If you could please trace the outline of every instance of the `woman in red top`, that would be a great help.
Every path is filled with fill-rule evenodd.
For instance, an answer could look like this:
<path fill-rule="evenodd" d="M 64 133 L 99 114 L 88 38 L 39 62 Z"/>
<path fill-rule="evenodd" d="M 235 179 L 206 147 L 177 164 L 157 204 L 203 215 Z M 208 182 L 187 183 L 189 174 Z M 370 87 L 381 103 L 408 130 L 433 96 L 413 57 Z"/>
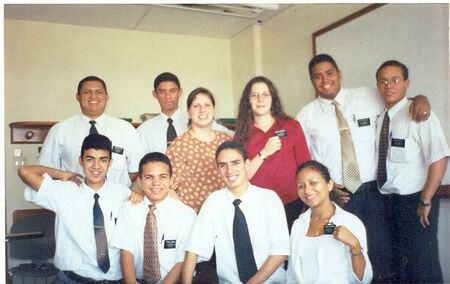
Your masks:
<path fill-rule="evenodd" d="M 285 207 L 289 229 L 302 210 L 303 204 L 298 197 L 296 188 L 295 174 L 298 166 L 305 161 L 310 160 L 310 156 L 302 129 L 299 122 L 285 114 L 276 88 L 270 80 L 261 75 L 250 80 L 245 87 L 240 100 L 236 131 L 234 139 L 243 143 L 251 161 L 251 169 L 249 175 L 251 183 L 257 186 L 274 190 L 282 200 Z"/>

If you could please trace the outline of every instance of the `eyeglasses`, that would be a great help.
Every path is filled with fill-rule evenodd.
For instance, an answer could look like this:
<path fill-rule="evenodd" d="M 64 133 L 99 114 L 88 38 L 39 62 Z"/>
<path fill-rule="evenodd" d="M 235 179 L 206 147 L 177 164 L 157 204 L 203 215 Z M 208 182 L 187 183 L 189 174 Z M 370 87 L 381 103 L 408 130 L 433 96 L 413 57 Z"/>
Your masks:
<path fill-rule="evenodd" d="M 387 86 L 390 84 L 395 85 L 395 86 L 404 81 L 402 78 L 398 77 L 393 77 L 395 78 L 385 79 L 379 79 L 377 82 L 378 85 Z"/>
<path fill-rule="evenodd" d="M 266 99 L 272 96 L 271 95 L 269 92 L 259 93 L 257 93 L 255 92 L 250 94 L 250 99 L 255 99 L 259 98 L 262 99 Z"/>

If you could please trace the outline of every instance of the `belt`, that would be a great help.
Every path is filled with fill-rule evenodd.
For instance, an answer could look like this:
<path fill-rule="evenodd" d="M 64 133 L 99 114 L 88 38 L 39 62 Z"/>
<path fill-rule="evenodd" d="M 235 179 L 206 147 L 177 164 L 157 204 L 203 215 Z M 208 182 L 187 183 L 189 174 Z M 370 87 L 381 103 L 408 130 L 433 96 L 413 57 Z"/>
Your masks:
<path fill-rule="evenodd" d="M 72 271 L 63 271 L 64 274 L 70 279 L 77 282 L 87 284 L 120 284 L 121 282 L 121 280 L 96 280 L 91 278 L 85 277 L 82 276 L 77 274 Z"/>

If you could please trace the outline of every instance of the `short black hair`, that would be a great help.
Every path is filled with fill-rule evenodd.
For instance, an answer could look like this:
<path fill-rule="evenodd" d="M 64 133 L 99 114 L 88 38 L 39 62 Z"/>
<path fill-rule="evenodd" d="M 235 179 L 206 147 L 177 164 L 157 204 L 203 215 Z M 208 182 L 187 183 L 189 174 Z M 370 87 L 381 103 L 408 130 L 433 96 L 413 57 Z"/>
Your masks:
<path fill-rule="evenodd" d="M 169 72 L 165 72 L 160 74 L 155 78 L 154 83 L 154 90 L 156 91 L 160 83 L 168 81 L 175 83 L 179 89 L 181 88 L 180 85 L 179 78 L 178 80 L 177 76 Z"/>
<path fill-rule="evenodd" d="M 326 54 L 319 54 L 312 58 L 309 63 L 308 66 L 310 77 L 313 75 L 313 68 L 318 64 L 323 62 L 327 62 L 331 64 L 338 72 L 339 70 L 339 69 L 334 59 L 330 55 Z"/>
<path fill-rule="evenodd" d="M 224 150 L 229 150 L 227 149 L 236 150 L 241 155 L 244 161 L 248 159 L 248 156 L 246 151 L 242 143 L 237 141 L 231 140 L 223 142 L 218 148 L 217 148 L 215 156 L 216 161 L 217 163 L 218 155 Z"/>
<path fill-rule="evenodd" d="M 81 154 L 80 152 L 81 158 L 82 158 L 85 151 L 91 149 L 100 150 L 104 150 L 108 151 L 110 159 L 112 155 L 112 144 L 111 140 L 107 137 L 103 135 L 99 134 L 91 134 L 87 136 L 84 138 L 81 148 Z"/>
<path fill-rule="evenodd" d="M 376 74 L 376 78 L 378 81 L 378 76 L 381 70 L 382 69 L 389 66 L 393 66 L 398 67 L 401 69 L 402 75 L 404 80 L 408 80 L 409 74 L 409 73 L 408 69 L 406 65 L 396 60 L 389 60 L 387 61 L 386 61 L 377 69 Z"/>
<path fill-rule="evenodd" d="M 84 78 L 78 83 L 77 92 L 77 94 L 80 94 L 82 88 L 84 83 L 90 81 L 96 81 L 100 82 L 103 86 L 104 90 L 105 88 L 105 93 L 107 93 L 107 90 L 105 82 L 100 78 L 96 76 L 88 76 Z"/>
<path fill-rule="evenodd" d="M 140 161 L 139 166 L 139 174 L 141 177 L 143 170 L 143 166 L 147 164 L 147 163 L 156 162 L 160 162 L 166 164 L 168 167 L 170 176 L 172 176 L 172 166 L 170 160 L 165 154 L 158 152 L 150 152 L 145 155 Z"/>

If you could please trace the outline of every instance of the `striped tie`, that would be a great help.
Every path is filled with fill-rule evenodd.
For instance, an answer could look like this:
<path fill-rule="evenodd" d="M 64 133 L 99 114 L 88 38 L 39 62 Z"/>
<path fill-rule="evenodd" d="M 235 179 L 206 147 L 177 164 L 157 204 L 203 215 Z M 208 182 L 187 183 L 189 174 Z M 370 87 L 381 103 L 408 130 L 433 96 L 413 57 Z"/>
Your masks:
<path fill-rule="evenodd" d="M 387 110 L 386 112 L 383 121 L 382 127 L 380 133 L 379 145 L 378 154 L 378 167 L 377 176 L 378 188 L 381 188 L 383 186 L 387 179 L 386 160 L 388 150 L 389 134 L 389 125 L 390 121 L 389 116 Z"/>
<path fill-rule="evenodd" d="M 345 186 L 350 192 L 354 193 L 358 189 L 361 184 L 360 174 L 359 172 L 355 150 L 351 134 L 350 129 L 346 120 L 343 115 L 342 111 L 339 105 L 336 101 L 331 102 L 335 106 L 335 110 L 340 134 L 341 154 L 342 165 L 343 181 Z"/>

